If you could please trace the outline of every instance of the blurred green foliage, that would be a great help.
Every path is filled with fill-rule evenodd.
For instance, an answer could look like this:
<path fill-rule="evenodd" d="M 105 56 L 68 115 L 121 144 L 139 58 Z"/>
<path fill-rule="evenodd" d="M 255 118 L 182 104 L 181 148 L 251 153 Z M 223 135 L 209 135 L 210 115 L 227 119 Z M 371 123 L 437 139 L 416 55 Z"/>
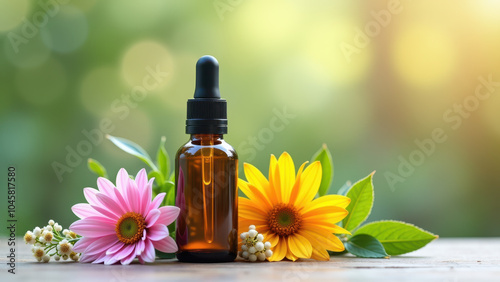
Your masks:
<path fill-rule="evenodd" d="M 48 6 L 49 1 L 0 1 L 0 142 L 1 178 L 5 185 L 8 165 L 17 168 L 17 214 L 19 234 L 52 218 L 66 227 L 76 219 L 69 208 L 84 200 L 82 188 L 96 186 L 96 176 L 87 170 L 87 158 L 99 160 L 112 178 L 122 166 L 133 174 L 146 165 L 121 151 L 105 139 L 106 134 L 123 137 L 140 144 L 147 152 L 156 152 L 160 136 L 166 136 L 165 149 L 172 156 L 188 138 L 184 131 L 187 99 L 192 96 L 194 88 L 194 66 L 199 57 L 208 53 L 219 59 L 221 93 L 228 102 L 229 133 L 225 138 L 239 151 L 240 163 L 249 162 L 266 172 L 270 154 L 278 155 L 287 150 L 298 163 L 308 160 L 323 143 L 328 145 L 335 161 L 335 175 L 329 193 L 337 191 L 346 181 L 358 179 L 377 169 L 375 197 L 377 201 L 369 220 L 388 218 L 407 221 L 444 236 L 499 236 L 500 226 L 494 223 L 500 210 L 498 182 L 500 126 L 498 119 L 500 97 L 496 93 L 460 118 L 454 107 L 465 103 L 478 86 L 478 76 L 500 80 L 500 52 L 498 5 L 493 1 L 402 1 L 402 12 L 390 15 L 390 22 L 359 46 L 348 60 L 340 47 L 343 42 L 354 46 L 368 24 L 377 22 L 374 15 L 386 15 L 387 1 L 276 1 L 221 1 L 234 4 L 225 10 L 216 9 L 213 1 L 121 1 L 73 0 L 66 4 Z M 398 173 L 398 166 L 420 149 L 416 143 L 430 139 L 435 128 L 443 128 L 448 139 L 443 143 L 435 144 L 433 151 L 400 182 L 391 187 L 384 176 L 386 172 Z M 453 129 L 442 116 L 450 110 L 455 120 Z M 0 212 L 5 215 L 7 204 L 1 201 Z M 7 195 L 3 184 L 0 193 Z"/>

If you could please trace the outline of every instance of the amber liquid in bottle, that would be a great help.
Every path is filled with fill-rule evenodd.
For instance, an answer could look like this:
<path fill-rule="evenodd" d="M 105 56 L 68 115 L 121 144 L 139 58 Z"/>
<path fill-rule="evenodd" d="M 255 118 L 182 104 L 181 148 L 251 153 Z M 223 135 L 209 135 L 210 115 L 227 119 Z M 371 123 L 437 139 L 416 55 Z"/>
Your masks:
<path fill-rule="evenodd" d="M 179 149 L 176 156 L 176 205 L 181 209 L 177 220 L 176 239 L 179 249 L 176 257 L 181 261 L 190 262 L 220 262 L 233 261 L 237 255 L 238 230 L 237 187 L 237 175 L 238 159 L 235 150 L 223 140 L 222 134 L 192 134 L 189 142 Z"/>

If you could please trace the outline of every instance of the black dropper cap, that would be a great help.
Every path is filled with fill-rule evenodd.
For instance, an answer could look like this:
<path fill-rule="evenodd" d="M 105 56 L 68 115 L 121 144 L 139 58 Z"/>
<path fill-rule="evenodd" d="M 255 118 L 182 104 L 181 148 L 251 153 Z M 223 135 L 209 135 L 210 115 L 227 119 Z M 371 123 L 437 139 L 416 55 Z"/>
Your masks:
<path fill-rule="evenodd" d="M 211 56 L 203 56 L 198 61 L 196 65 L 196 86 L 194 94 L 194 99 L 189 99 L 187 103 L 186 134 L 227 134 L 227 104 L 225 99 L 221 99 L 219 89 L 219 65 L 217 60 Z"/>

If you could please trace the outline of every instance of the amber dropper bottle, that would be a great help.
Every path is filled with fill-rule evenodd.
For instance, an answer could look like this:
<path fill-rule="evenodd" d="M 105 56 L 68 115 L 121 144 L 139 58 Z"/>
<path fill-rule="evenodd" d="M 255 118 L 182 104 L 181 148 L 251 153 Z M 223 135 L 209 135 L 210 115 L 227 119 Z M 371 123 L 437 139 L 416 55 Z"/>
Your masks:
<path fill-rule="evenodd" d="M 218 74 L 219 66 L 217 60 L 211 56 L 203 56 L 198 61 L 196 67 L 196 86 L 193 100 L 189 99 L 187 103 L 187 110 L 186 133 L 191 136 L 189 141 L 178 150 L 176 157 L 176 204 L 180 209 L 180 214 L 177 220 L 176 233 L 176 239 L 179 249 L 177 255 L 178 261 L 189 262 L 224 262 L 233 261 L 237 255 L 238 222 L 237 183 L 238 159 L 235 151 L 223 138 L 223 134 L 227 134 L 227 111 L 226 100 L 222 99 L 219 91 Z"/>

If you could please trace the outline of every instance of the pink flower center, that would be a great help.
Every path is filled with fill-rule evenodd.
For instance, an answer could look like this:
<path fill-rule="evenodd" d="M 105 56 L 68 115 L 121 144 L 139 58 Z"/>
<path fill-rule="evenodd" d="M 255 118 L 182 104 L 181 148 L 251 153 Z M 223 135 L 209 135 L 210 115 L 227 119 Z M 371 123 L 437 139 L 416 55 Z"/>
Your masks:
<path fill-rule="evenodd" d="M 122 242 L 126 244 L 132 244 L 138 241 L 142 238 L 144 230 L 146 226 L 144 217 L 141 215 L 134 212 L 128 212 L 123 215 L 118 221 L 116 225 L 115 229 L 118 239 Z"/>

